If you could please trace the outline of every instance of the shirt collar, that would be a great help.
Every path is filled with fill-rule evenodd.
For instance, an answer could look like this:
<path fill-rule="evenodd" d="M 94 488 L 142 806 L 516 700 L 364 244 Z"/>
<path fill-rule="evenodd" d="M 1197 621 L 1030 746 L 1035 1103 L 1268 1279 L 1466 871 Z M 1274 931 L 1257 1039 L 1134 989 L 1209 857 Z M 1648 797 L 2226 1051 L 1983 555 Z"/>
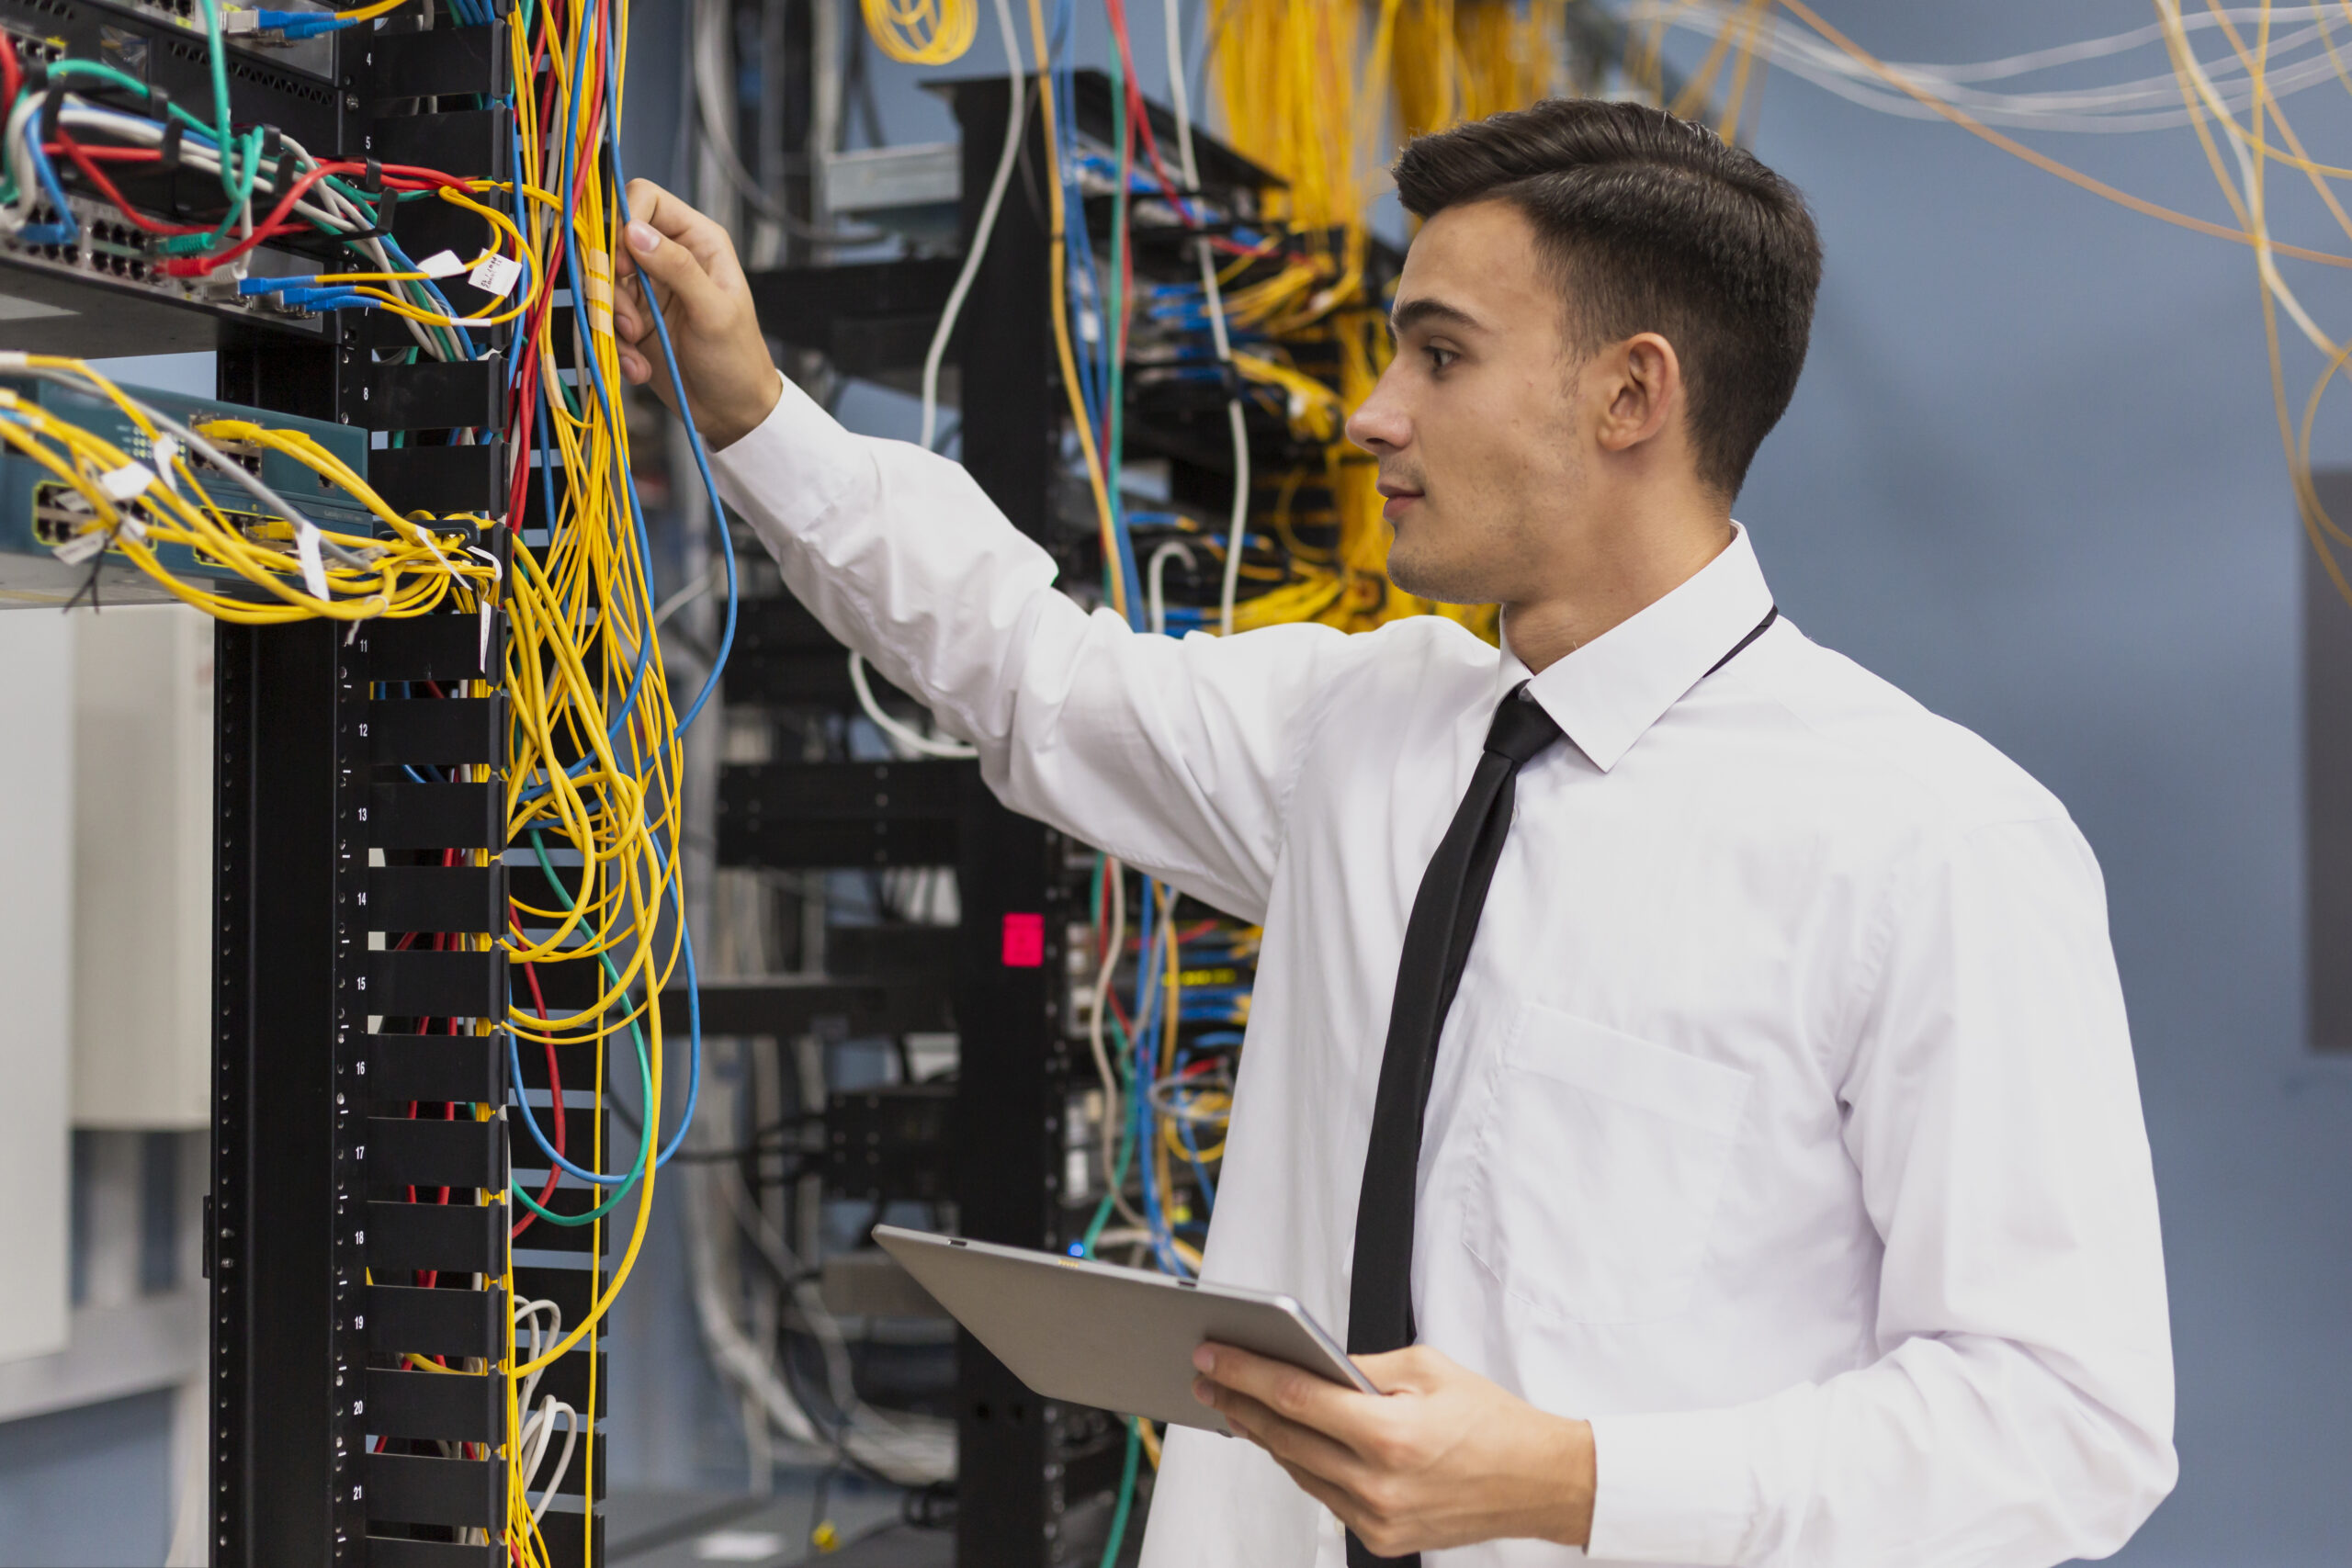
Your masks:
<path fill-rule="evenodd" d="M 1521 681 L 1530 681 L 1529 691 L 1597 768 L 1607 773 L 1649 728 L 1765 617 L 1774 604 L 1745 528 L 1735 521 L 1733 539 L 1713 559 L 1677 588 L 1592 641 L 1574 650 L 1532 679 L 1525 665 L 1504 645 L 1495 695 L 1498 701 Z"/>

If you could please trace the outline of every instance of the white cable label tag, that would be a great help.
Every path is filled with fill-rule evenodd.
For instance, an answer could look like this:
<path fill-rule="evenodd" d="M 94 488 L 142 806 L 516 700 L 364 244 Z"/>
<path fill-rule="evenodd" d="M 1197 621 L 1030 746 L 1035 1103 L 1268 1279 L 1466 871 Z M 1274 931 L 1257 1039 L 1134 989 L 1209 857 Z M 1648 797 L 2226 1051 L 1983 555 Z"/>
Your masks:
<path fill-rule="evenodd" d="M 52 553 L 59 561 L 71 565 L 83 564 L 99 554 L 108 543 L 107 530 L 93 528 L 52 547 Z"/>
<path fill-rule="evenodd" d="M 142 494 L 155 482 L 156 475 L 143 464 L 133 460 L 100 476 L 100 488 L 116 502 L 124 502 Z"/>
<path fill-rule="evenodd" d="M 147 536 L 147 525 L 135 509 L 127 509 L 121 515 L 119 530 L 134 540 L 143 544 Z"/>
<path fill-rule="evenodd" d="M 174 469 L 180 458 L 182 448 L 176 438 L 167 434 L 160 434 L 153 442 L 153 450 L 159 479 L 164 485 L 177 494 L 177 483 Z"/>
<path fill-rule="evenodd" d="M 480 637 L 478 665 L 483 671 L 485 680 L 496 681 L 499 675 L 489 669 L 489 656 L 494 613 L 492 601 L 503 580 L 503 570 L 497 556 L 475 547 L 468 547 L 469 552 L 489 563 L 492 573 L 491 590 L 486 592 L 477 590 L 480 610 Z"/>
<path fill-rule="evenodd" d="M 416 264 L 417 269 L 432 279 L 439 279 L 459 275 L 468 271 L 467 264 L 450 251 L 446 249 Z"/>
<path fill-rule="evenodd" d="M 307 590 L 314 598 L 326 602 L 330 596 L 323 562 L 320 529 L 307 518 L 298 518 L 295 523 L 295 539 L 301 574 Z"/>
<path fill-rule="evenodd" d="M 492 255 L 483 259 L 468 276 L 469 284 L 485 292 L 503 298 L 510 294 L 521 277 L 523 269 L 520 263 L 502 255 Z"/>

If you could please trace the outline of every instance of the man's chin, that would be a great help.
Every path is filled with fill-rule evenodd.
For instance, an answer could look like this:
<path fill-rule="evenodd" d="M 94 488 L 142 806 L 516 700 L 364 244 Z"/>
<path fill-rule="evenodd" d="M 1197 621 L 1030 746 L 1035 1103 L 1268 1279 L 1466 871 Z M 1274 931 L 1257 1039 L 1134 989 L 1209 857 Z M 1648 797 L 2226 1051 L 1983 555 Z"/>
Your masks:
<path fill-rule="evenodd" d="M 1481 593 L 1476 573 L 1464 563 L 1431 558 L 1429 554 L 1414 548 L 1400 536 L 1393 539 L 1386 571 L 1393 585 L 1408 593 L 1444 604 L 1473 604 L 1490 602 L 1490 597 Z"/>

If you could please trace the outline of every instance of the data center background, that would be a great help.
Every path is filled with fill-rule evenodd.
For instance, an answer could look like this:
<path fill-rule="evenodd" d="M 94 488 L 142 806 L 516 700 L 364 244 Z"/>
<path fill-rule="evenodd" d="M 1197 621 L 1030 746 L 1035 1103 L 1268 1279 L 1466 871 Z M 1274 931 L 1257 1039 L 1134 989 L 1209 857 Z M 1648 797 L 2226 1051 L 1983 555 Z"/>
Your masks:
<path fill-rule="evenodd" d="M 2307 1042 L 2302 648 L 2307 556 L 2278 452 L 2251 267 L 2239 249 L 2159 227 L 2073 190 L 1938 123 L 1892 120 L 1777 77 L 1767 85 L 1756 149 L 1806 189 L 1823 225 L 1830 263 L 1807 377 L 1739 504 L 1786 611 L 1814 638 L 1848 653 L 2005 750 L 2067 801 L 2105 867 L 2164 1210 L 2179 1379 L 2180 1488 L 2117 1561 L 2142 1568 L 2341 1563 L 2352 1539 L 2352 1057 L 2314 1055 Z M 158 1562 L 167 1525 L 166 1400 L 150 1395 L 0 1427 L 0 1562 Z M 688 1314 L 675 1226 L 662 1226 L 616 1314 L 614 1488 L 716 1489 L 741 1473 Z M 1823 13 L 1888 58 L 1975 58 L 2134 24 L 2146 11 L 2127 0 L 1985 0 L 1963 8 L 1844 0 Z M 2070 142 L 2076 164 L 2154 199 L 2200 212 L 2212 204 L 2210 179 L 2185 134 Z M 676 98 L 675 31 L 646 27 L 631 68 L 638 167 L 663 167 Z M 883 120 L 894 141 L 947 139 L 953 125 L 907 67 L 874 66 Z M 882 434 L 911 433 L 910 400 L 861 389 L 842 404 L 851 423 Z M 1154 96 L 1165 78 L 1156 39 L 1139 28 L 1137 65 Z M 958 73 L 1000 68 L 987 28 Z"/>

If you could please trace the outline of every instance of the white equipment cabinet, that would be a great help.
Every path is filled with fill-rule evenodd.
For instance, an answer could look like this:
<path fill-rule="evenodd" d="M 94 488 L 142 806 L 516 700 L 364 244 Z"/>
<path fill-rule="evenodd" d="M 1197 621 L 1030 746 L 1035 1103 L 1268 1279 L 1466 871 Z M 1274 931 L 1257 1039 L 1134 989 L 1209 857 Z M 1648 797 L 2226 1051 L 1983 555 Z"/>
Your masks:
<path fill-rule="evenodd" d="M 200 1130 L 209 1126 L 210 944 L 213 626 L 201 612 L 174 604 L 71 615 L 77 665 L 74 720 L 74 1124 L 96 1129 Z"/>

